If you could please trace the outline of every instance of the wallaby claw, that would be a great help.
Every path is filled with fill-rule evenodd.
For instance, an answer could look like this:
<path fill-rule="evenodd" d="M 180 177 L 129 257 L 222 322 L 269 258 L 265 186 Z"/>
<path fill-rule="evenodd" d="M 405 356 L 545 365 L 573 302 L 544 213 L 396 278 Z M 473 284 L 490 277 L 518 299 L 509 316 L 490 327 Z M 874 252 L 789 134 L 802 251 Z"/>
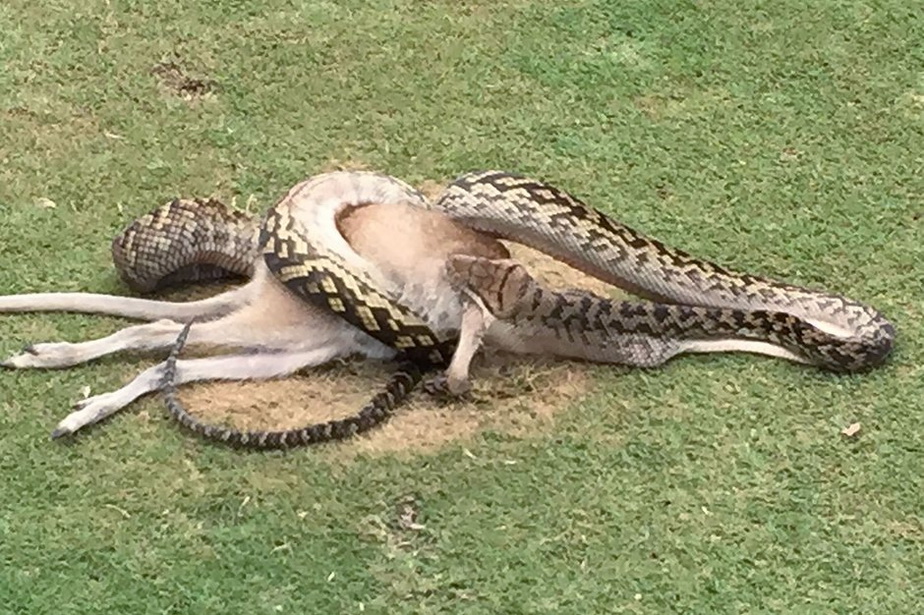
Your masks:
<path fill-rule="evenodd" d="M 460 383 L 452 383 L 445 373 L 424 382 L 422 387 L 424 392 L 442 401 L 473 401 L 470 382 L 466 380 Z"/>

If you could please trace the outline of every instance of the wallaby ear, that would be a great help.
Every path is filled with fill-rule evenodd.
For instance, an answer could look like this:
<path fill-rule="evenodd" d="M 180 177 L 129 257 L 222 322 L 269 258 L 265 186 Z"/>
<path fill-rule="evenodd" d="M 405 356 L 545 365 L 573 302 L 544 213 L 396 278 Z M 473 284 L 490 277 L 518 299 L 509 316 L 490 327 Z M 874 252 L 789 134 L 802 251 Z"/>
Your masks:
<path fill-rule="evenodd" d="M 450 283 L 457 289 L 468 289 L 476 294 L 495 318 L 502 319 L 508 318 L 535 282 L 531 276 L 521 264 L 511 259 L 489 259 L 464 255 L 452 255 L 447 259 L 446 268 Z"/>

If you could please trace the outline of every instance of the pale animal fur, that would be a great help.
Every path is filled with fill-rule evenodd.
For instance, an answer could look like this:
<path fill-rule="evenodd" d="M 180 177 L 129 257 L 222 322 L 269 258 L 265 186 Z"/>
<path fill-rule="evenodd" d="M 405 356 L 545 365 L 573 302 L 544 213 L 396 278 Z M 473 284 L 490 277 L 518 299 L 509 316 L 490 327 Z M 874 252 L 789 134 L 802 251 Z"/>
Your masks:
<path fill-rule="evenodd" d="M 300 186 L 313 186 L 322 192 L 319 198 L 298 200 L 298 185 L 284 202 L 298 210 L 299 219 L 329 225 L 325 239 L 341 245 L 346 256 L 373 269 L 397 292 L 397 302 L 415 309 L 434 330 L 459 332 L 459 345 L 446 372 L 446 383 L 453 394 L 467 390 L 469 366 L 481 344 L 516 353 L 619 362 L 619 345 L 632 339 L 611 339 L 609 344 L 588 347 L 577 340 L 564 340 L 550 328 L 521 329 L 495 317 L 499 306 L 487 306 L 465 279 L 483 278 L 477 286 L 503 303 L 516 304 L 516 289 L 531 283 L 532 277 L 512 259 L 505 245 L 441 214 L 409 203 L 369 203 L 361 194 L 375 193 L 383 183 L 356 184 L 312 180 Z M 146 324 L 131 326 L 100 339 L 76 343 L 61 342 L 36 344 L 0 363 L 7 368 L 64 368 L 120 351 L 167 352 L 187 322 L 194 318 L 187 344 L 205 351 L 232 350 L 229 354 L 178 361 L 176 384 L 207 380 L 271 379 L 349 355 L 388 360 L 397 352 L 330 312 L 320 309 L 293 295 L 270 273 L 261 256 L 256 258 L 252 280 L 239 288 L 205 300 L 181 303 L 85 293 L 49 293 L 0 297 L 0 312 L 45 311 L 71 311 L 111 315 L 150 321 Z M 77 402 L 77 409 L 60 422 L 52 435 L 66 435 L 115 413 L 143 395 L 159 389 L 164 375 L 164 362 L 145 370 L 123 388 Z M 707 341 L 692 340 L 676 343 L 676 352 L 756 352 L 804 363 L 803 357 L 771 343 L 721 338 Z M 312 211 L 312 203 L 335 202 L 351 202 L 337 217 L 335 230 L 323 211 Z"/>
<path fill-rule="evenodd" d="M 65 311 L 112 315 L 152 322 L 127 327 L 103 338 L 77 343 L 62 342 L 34 344 L 0 364 L 8 368 L 65 368 L 121 351 L 164 352 L 172 346 L 186 321 L 195 318 L 187 344 L 202 350 L 231 349 L 233 354 L 180 360 L 177 365 L 177 384 L 208 380 L 274 379 L 345 356 L 358 355 L 373 359 L 391 359 L 396 352 L 330 313 L 302 301 L 274 279 L 259 257 L 253 278 L 243 286 L 208 299 L 189 302 L 172 302 L 87 293 L 42 293 L 0 297 L 0 312 Z M 449 285 L 444 264 L 452 253 L 502 260 L 510 255 L 505 246 L 438 213 L 403 204 L 377 204 L 348 209 L 338 220 L 338 227 L 352 248 L 389 278 L 414 290 L 418 303 L 423 296 L 443 313 L 458 313 L 458 307 L 441 310 L 440 303 L 459 303 L 459 297 Z M 59 423 L 53 434 L 60 437 L 110 416 L 143 395 L 158 389 L 163 375 L 164 362 L 147 369 L 122 388 L 79 401 L 75 410 Z M 473 335 L 465 335 L 471 346 L 462 345 L 448 373 L 454 391 L 464 390 L 470 361 L 478 347 Z M 483 326 L 470 309 L 466 313 L 476 335 Z M 504 343 L 502 338 L 493 341 L 502 346 L 519 347 L 518 343 Z"/>

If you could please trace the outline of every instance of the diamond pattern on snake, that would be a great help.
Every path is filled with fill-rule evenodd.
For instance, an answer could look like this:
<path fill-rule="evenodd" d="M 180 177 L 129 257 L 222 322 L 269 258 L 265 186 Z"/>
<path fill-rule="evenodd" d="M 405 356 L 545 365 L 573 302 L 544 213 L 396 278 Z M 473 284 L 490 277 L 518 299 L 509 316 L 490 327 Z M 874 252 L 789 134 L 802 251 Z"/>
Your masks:
<path fill-rule="evenodd" d="M 0 312 L 69 311 L 110 315 L 146 321 L 97 340 L 34 344 L 0 364 L 10 369 L 68 367 L 120 351 L 163 352 L 166 360 L 146 370 L 119 390 L 82 400 L 56 427 L 52 437 L 63 437 L 115 413 L 143 395 L 162 389 L 171 415 L 194 433 L 233 445 L 260 448 L 286 448 L 346 438 L 384 423 L 428 373 L 427 391 L 462 396 L 469 388 L 470 363 L 483 345 L 522 354 L 653 368 L 682 353 L 753 352 L 840 372 L 857 372 L 883 365 L 894 345 L 895 328 L 877 309 L 853 299 L 732 270 L 668 246 L 622 224 L 574 196 L 542 181 L 501 171 L 470 172 L 455 179 L 432 202 L 400 179 L 372 172 L 340 171 L 313 176 L 293 187 L 259 219 L 231 210 L 215 200 L 174 200 L 132 223 L 112 241 L 113 264 L 126 285 L 141 294 L 169 284 L 236 275 L 249 280 L 238 288 L 200 301 L 178 302 L 88 293 L 45 293 L 0 297 Z M 177 386 L 194 381 L 270 379 L 351 355 L 396 362 L 397 368 L 383 389 L 351 417 L 280 431 L 244 431 L 201 423 L 177 399 Z M 579 270 L 639 296 L 640 300 L 622 301 L 579 290 L 557 291 L 545 286 L 511 256 L 505 242 L 520 243 L 548 254 Z M 179 358 L 185 344 L 222 353 L 191 359 Z"/>

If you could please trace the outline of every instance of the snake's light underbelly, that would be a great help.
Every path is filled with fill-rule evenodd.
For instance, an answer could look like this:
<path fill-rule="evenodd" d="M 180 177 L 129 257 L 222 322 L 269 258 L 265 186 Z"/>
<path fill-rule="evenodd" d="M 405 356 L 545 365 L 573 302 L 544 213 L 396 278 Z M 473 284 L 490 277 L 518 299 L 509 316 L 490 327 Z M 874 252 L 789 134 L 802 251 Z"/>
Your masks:
<path fill-rule="evenodd" d="M 472 252 L 490 268 L 506 256 L 490 238 L 518 242 L 551 255 L 591 275 L 642 296 L 646 301 L 617 301 L 582 292 L 560 293 L 543 287 L 520 267 L 519 282 L 510 279 L 503 264 L 494 275 L 461 277 L 497 318 L 485 338 L 519 351 L 653 367 L 680 353 L 731 350 L 757 351 L 838 371 L 858 371 L 883 364 L 896 339 L 894 326 L 874 308 L 849 298 L 733 271 L 650 239 L 547 183 L 499 171 L 485 171 L 459 176 L 434 203 L 396 178 L 368 172 L 337 172 L 319 175 L 295 186 L 259 220 L 232 212 L 212 201 L 176 201 L 136 221 L 112 242 L 113 259 L 122 278 L 136 290 L 151 290 L 166 281 L 211 277 L 222 271 L 247 276 L 261 257 L 276 279 L 301 298 L 335 313 L 421 367 L 447 363 L 457 340 L 462 308 L 458 289 L 433 271 L 422 281 L 401 267 L 391 269 L 357 252 L 337 225 L 350 210 L 374 204 L 394 204 L 433 212 L 472 232 L 465 245 L 472 245 L 475 237 L 486 243 Z M 284 445 L 340 436 L 384 419 L 396 398 L 388 395 L 383 407 L 359 422 L 342 421 L 335 429 L 258 437 L 260 445 Z M 399 374 L 394 381 L 403 396 L 414 382 Z M 507 300 L 498 302 L 497 287 L 506 287 Z M 446 253 L 433 255 L 436 269 Z"/>
<path fill-rule="evenodd" d="M 427 275 L 424 283 L 403 271 L 380 269 L 374 260 L 359 254 L 345 238 L 337 222 L 349 210 L 371 204 L 395 204 L 428 210 L 484 234 L 521 243 L 547 253 L 605 281 L 658 302 L 616 302 L 589 294 L 558 294 L 539 287 L 517 313 L 515 323 L 570 354 L 613 362 L 612 345 L 642 338 L 660 340 L 649 356 L 634 353 L 627 361 L 636 365 L 655 364 L 686 350 L 731 348 L 736 339 L 745 347 L 760 343 L 782 347 L 786 357 L 838 370 L 857 370 L 881 364 L 893 347 L 895 327 L 872 307 L 842 296 L 813 290 L 727 269 L 645 237 L 551 185 L 496 170 L 459 176 L 433 204 L 404 182 L 372 172 L 336 172 L 316 176 L 292 188 L 262 221 L 227 209 L 214 201 L 176 201 L 138 220 L 113 241 L 113 257 L 120 275 L 134 289 L 149 290 L 166 281 L 211 277 L 224 270 L 247 276 L 261 251 L 276 276 L 290 284 L 300 278 L 298 261 L 331 262 L 345 286 L 362 285 L 346 298 L 320 290 L 311 296 L 328 305 L 354 302 L 359 308 L 354 324 L 378 331 L 378 337 L 391 345 L 401 336 L 406 348 L 438 346 L 457 332 L 460 312 L 457 296 L 439 276 Z M 503 258 L 484 246 L 483 257 Z M 368 314 L 371 307 L 380 311 L 378 316 Z"/>

